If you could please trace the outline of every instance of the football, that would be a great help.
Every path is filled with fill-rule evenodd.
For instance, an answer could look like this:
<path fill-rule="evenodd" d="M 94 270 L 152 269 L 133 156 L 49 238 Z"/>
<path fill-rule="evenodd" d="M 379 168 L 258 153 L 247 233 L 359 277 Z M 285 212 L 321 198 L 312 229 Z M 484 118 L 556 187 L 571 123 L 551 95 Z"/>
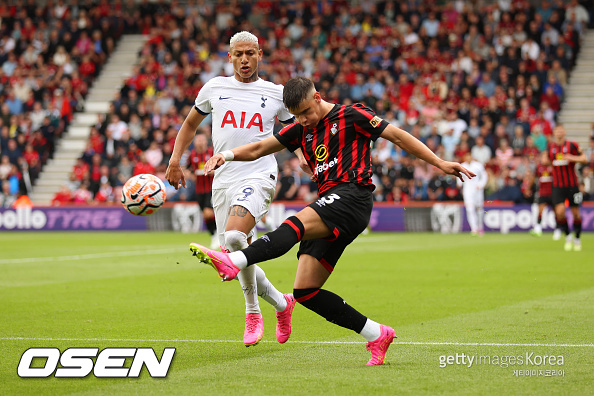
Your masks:
<path fill-rule="evenodd" d="M 128 212 L 134 215 L 141 216 L 145 216 L 153 214 L 162 206 L 166 199 L 165 185 L 159 178 L 151 174 L 140 174 L 129 179 L 122 188 L 121 203 Z"/>

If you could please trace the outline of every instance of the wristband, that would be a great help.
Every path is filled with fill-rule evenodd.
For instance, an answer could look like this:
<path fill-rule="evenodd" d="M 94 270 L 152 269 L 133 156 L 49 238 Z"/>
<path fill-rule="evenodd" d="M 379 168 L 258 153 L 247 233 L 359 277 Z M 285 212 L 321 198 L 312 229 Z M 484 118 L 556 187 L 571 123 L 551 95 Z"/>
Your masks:
<path fill-rule="evenodd" d="M 232 161 L 234 158 L 234 153 L 230 150 L 226 150 L 222 152 L 221 153 L 226 161 Z"/>

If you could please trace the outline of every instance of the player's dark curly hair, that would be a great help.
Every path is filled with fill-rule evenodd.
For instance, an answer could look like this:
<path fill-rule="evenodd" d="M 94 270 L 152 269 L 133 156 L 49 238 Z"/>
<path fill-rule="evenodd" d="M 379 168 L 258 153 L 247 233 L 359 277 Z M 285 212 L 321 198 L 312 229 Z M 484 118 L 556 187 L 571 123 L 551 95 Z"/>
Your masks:
<path fill-rule="evenodd" d="M 313 89 L 315 91 L 315 87 L 313 83 L 310 79 L 303 77 L 296 77 L 291 79 L 284 85 L 283 96 L 283 101 L 287 109 L 297 109 L 302 102 L 307 99 L 308 99 Z"/>

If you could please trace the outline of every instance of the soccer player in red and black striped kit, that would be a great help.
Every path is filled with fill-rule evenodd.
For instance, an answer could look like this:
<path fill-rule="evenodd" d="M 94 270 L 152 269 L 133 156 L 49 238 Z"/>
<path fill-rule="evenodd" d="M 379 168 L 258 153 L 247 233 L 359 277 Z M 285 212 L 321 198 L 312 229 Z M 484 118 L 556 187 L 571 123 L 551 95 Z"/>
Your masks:
<path fill-rule="evenodd" d="M 196 177 L 195 188 L 196 198 L 202 213 L 207 229 L 211 236 L 211 248 L 214 249 L 218 248 L 219 244 L 212 202 L 212 189 L 213 175 L 208 175 L 204 173 L 204 167 L 206 163 L 213 155 L 213 147 L 208 145 L 207 137 L 203 133 L 198 133 L 195 137 L 193 143 L 194 147 L 190 153 L 189 162 Z"/>
<path fill-rule="evenodd" d="M 319 198 L 294 216 L 290 216 L 278 229 L 263 236 L 245 249 L 227 254 L 218 252 L 193 243 L 190 248 L 201 261 L 214 267 L 225 281 L 233 279 L 241 268 L 278 257 L 286 253 L 299 241 L 298 264 L 294 285 L 294 296 L 299 303 L 333 323 L 359 333 L 368 341 L 367 349 L 372 353 L 367 365 L 379 365 L 383 363 L 387 349 L 395 336 L 393 329 L 367 318 L 345 302 L 342 297 L 321 288 L 329 277 L 343 251 L 368 225 L 373 205 L 372 192 L 375 187 L 371 182 L 370 155 L 370 143 L 381 136 L 445 172 L 460 177 L 463 173 L 470 178 L 475 175 L 457 163 L 441 160 L 421 142 L 411 135 L 376 116 L 374 112 L 360 104 L 348 105 L 334 105 L 323 100 L 311 80 L 301 77 L 290 79 L 284 86 L 283 102 L 298 120 L 272 137 L 217 154 L 205 165 L 205 172 L 210 172 L 230 160 L 250 161 L 286 148 L 292 151 L 301 149 L 318 182 Z"/>
<path fill-rule="evenodd" d="M 534 227 L 530 232 L 531 234 L 539 237 L 542 236 L 542 216 L 545 208 L 548 206 L 554 210 L 554 206 L 552 202 L 553 168 L 548 156 L 548 152 L 544 151 L 540 153 L 540 162 L 536 169 L 536 175 L 538 182 L 538 215 L 537 222 Z M 559 240 L 561 236 L 561 231 L 556 224 L 555 227 L 553 240 Z"/>
<path fill-rule="evenodd" d="M 579 189 L 579 185 L 575 167 L 575 163 L 587 163 L 586 155 L 582 153 L 577 143 L 566 139 L 566 132 L 564 126 L 560 124 L 553 129 L 553 136 L 554 140 L 549 144 L 548 149 L 549 158 L 553 167 L 553 180 L 552 201 L 554 206 L 557 223 L 559 228 L 566 233 L 566 241 L 564 247 L 566 251 L 574 250 L 581 251 L 581 243 L 580 239 L 582 220 L 580 214 L 579 207 L 582 201 L 582 195 Z M 573 217 L 573 227 L 575 234 L 574 238 L 570 233 L 565 213 L 565 200 L 568 200 Z"/>

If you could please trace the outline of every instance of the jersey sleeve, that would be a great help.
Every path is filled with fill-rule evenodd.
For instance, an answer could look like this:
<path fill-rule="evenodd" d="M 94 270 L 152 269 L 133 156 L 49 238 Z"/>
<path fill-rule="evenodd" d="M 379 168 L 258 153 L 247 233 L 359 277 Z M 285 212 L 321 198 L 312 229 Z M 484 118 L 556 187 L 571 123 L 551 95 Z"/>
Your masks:
<path fill-rule="evenodd" d="M 295 122 L 285 127 L 280 131 L 274 135 L 280 143 L 292 152 L 301 147 L 301 143 L 300 138 L 302 134 L 301 131 L 301 125 Z"/>
<path fill-rule="evenodd" d="M 576 142 L 571 142 L 570 145 L 571 145 L 570 150 L 570 154 L 578 156 L 582 154 L 582 152 L 579 146 Z"/>
<path fill-rule="evenodd" d="M 355 103 L 351 108 L 350 114 L 351 113 L 354 123 L 356 132 L 361 134 L 369 138 L 374 141 L 376 140 L 389 124 L 389 123 L 376 115 L 374 111 L 359 103 Z"/>
<path fill-rule="evenodd" d="M 293 115 L 289 112 L 287 108 L 283 105 L 279 110 L 277 113 L 277 117 L 280 122 L 284 124 L 292 123 L 295 119 Z"/>
<path fill-rule="evenodd" d="M 205 115 L 212 113 L 212 107 L 210 103 L 210 97 L 211 85 L 208 81 L 200 90 L 195 100 L 194 107 L 200 114 Z"/>

